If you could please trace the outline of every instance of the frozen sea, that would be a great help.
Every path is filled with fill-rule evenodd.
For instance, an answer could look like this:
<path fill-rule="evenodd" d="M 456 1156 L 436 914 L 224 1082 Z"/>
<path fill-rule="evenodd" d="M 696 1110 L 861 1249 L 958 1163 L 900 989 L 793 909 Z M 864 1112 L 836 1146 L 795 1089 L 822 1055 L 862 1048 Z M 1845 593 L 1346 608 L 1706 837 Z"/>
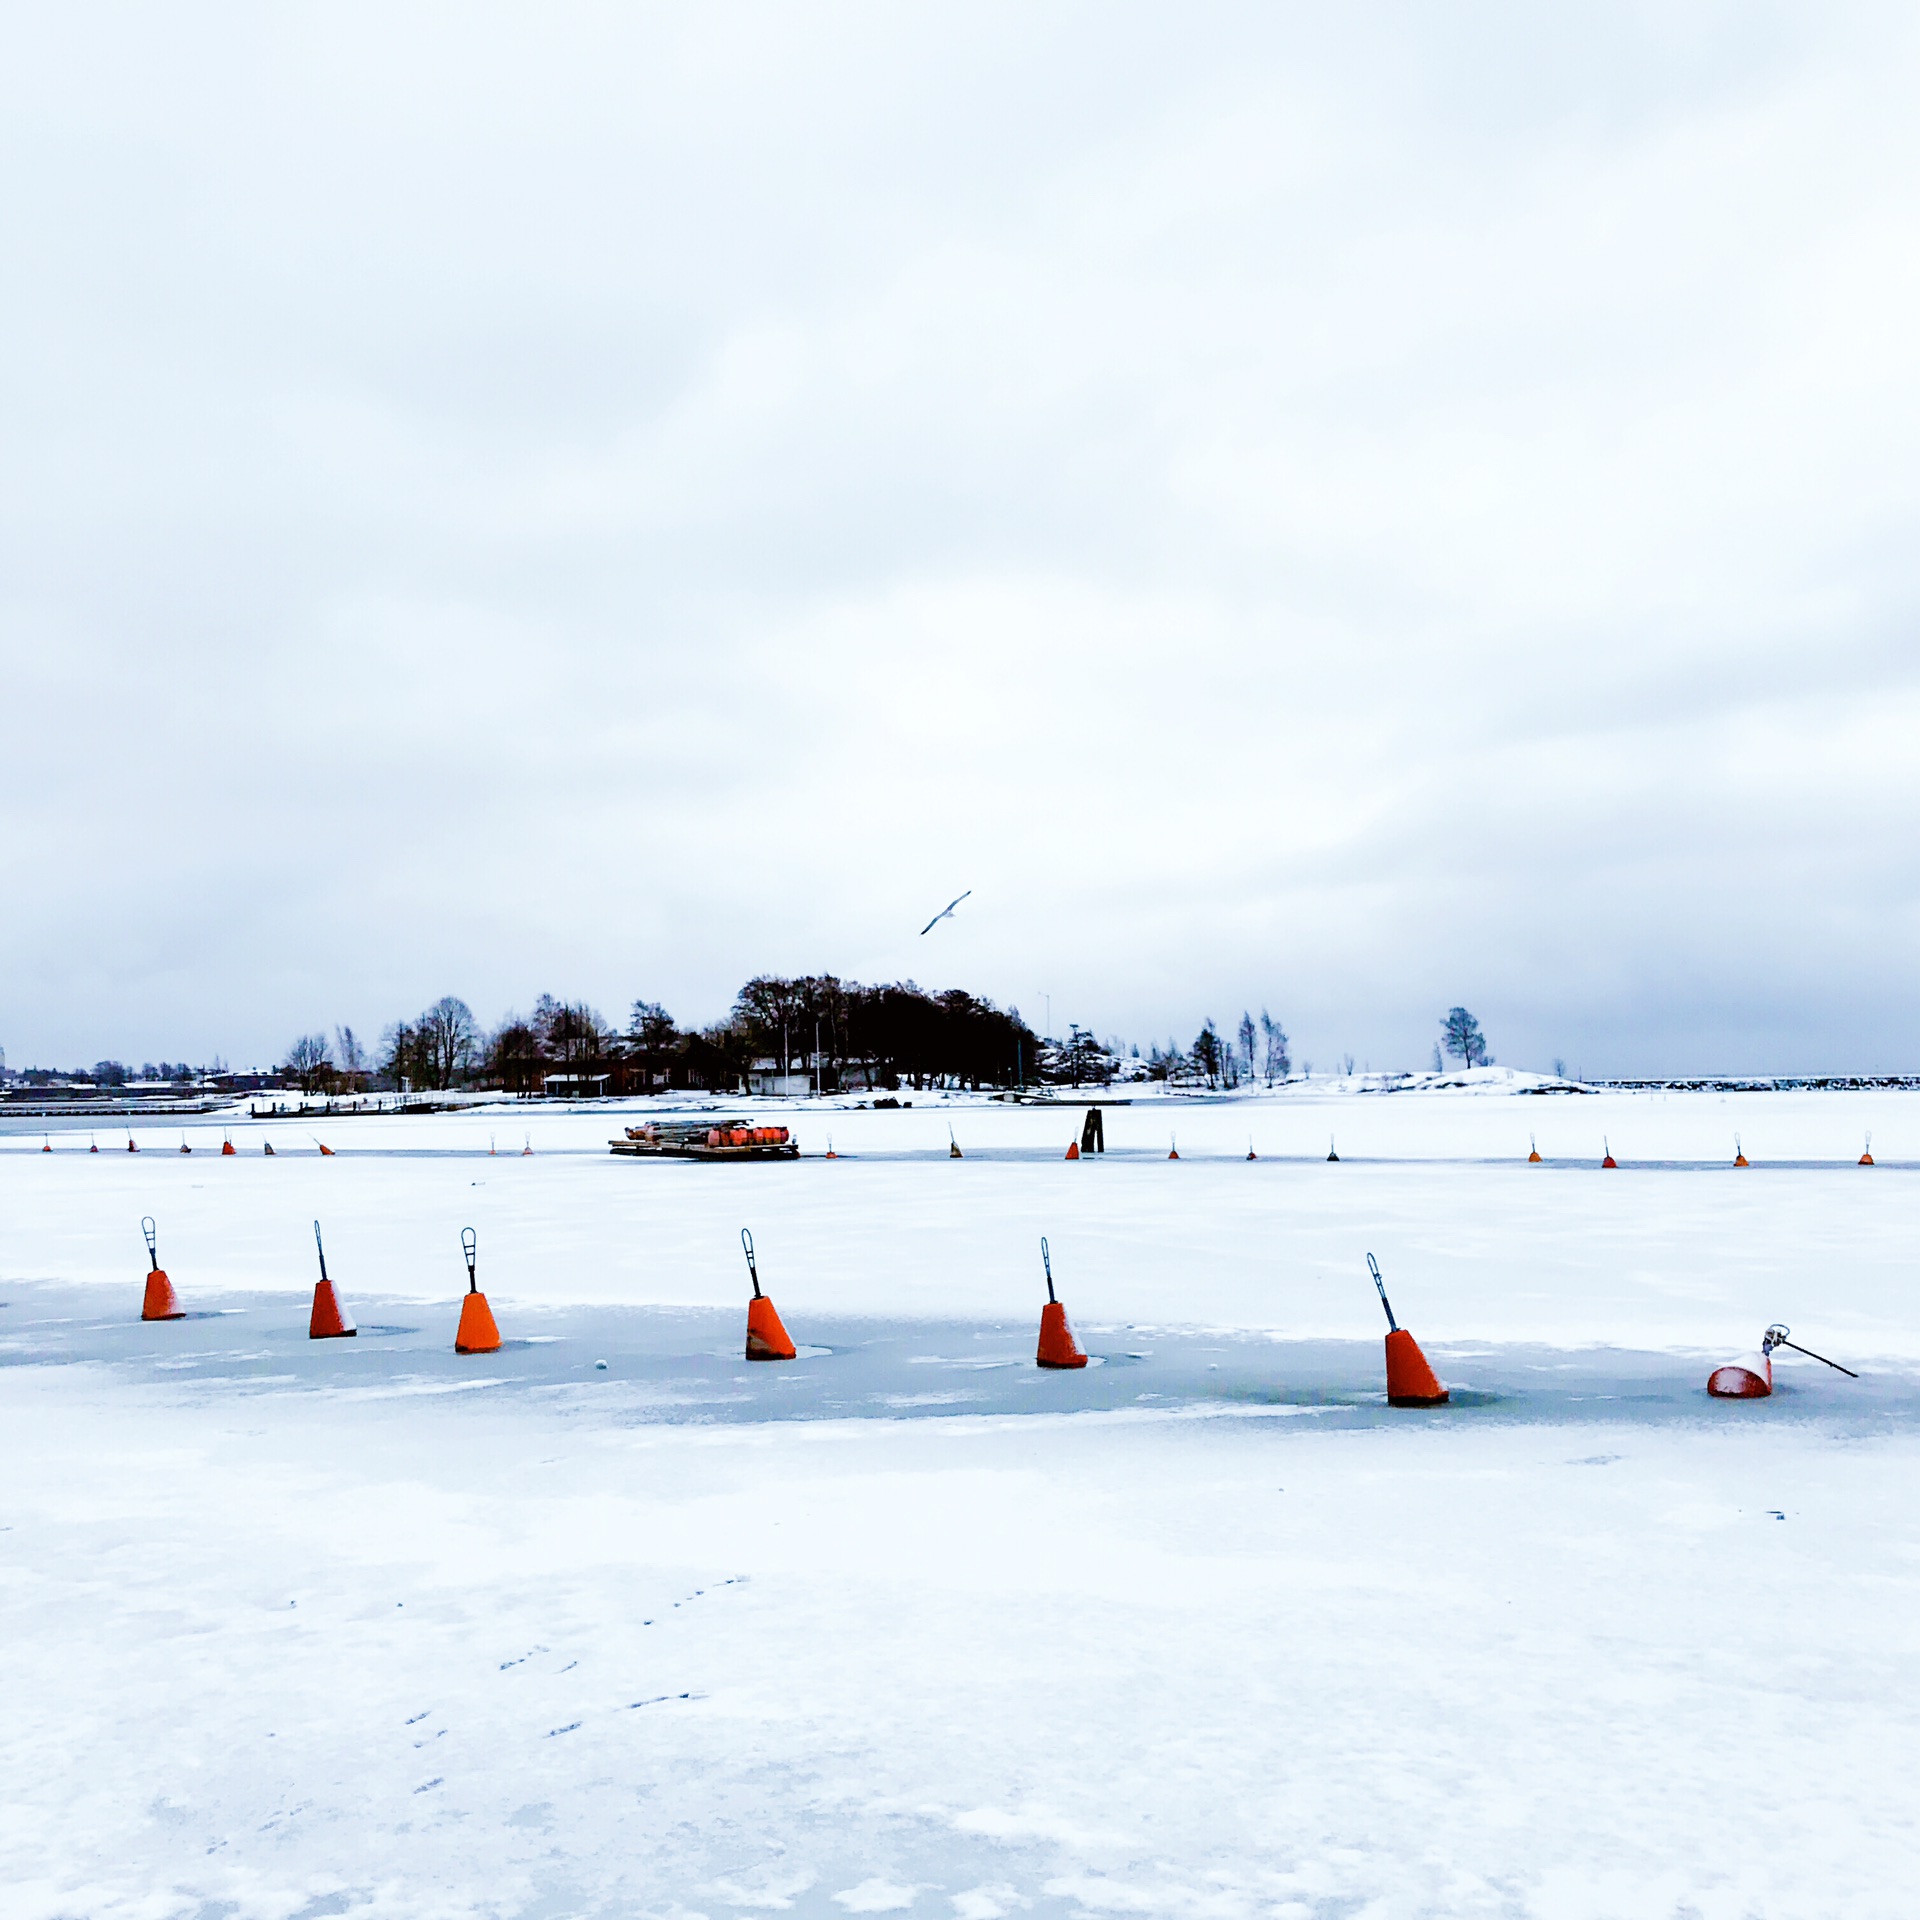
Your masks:
<path fill-rule="evenodd" d="M 1527 1096 L 1492 1077 L 1480 1093 L 1309 1093 L 1109 1108 L 1105 1156 L 1065 1163 L 1080 1112 L 914 1096 L 911 1110 L 783 1109 L 806 1153 L 788 1165 L 640 1164 L 605 1152 L 633 1107 L 136 1126 L 0 1134 L 0 1630 L 6 1647 L 0 1913 L 305 1920 L 325 1915 L 1564 1916 L 1910 1915 L 1920 1874 L 1919 1095 L 1884 1093 Z M 1388 1409 L 1368 1252 L 1455 1398 L 1434 1411 Z M 1769 1402 L 1710 1402 L 1705 1373 L 1778 1319 L 1860 1380 L 1787 1355 Z M 1035 1370 L 1040 1234 L 1092 1367 L 1070 1375 Z M 745 1364 L 743 1224 L 801 1358 Z M 453 1354 L 467 1224 L 506 1346 L 486 1357 Z M 308 1342 L 315 1217 L 357 1339 Z M 140 1324 L 146 1213 L 189 1318 Z"/>

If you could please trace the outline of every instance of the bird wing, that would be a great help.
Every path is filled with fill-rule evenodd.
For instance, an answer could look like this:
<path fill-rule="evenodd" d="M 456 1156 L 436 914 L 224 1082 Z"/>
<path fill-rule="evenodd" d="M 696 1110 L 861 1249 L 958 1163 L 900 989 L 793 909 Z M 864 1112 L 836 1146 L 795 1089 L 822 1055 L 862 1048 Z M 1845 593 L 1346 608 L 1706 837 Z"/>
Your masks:
<path fill-rule="evenodd" d="M 966 898 L 970 896 L 972 890 L 968 889 L 949 903 L 947 907 L 933 917 L 921 931 L 921 938 L 939 921 L 952 915 L 956 907 Z"/>

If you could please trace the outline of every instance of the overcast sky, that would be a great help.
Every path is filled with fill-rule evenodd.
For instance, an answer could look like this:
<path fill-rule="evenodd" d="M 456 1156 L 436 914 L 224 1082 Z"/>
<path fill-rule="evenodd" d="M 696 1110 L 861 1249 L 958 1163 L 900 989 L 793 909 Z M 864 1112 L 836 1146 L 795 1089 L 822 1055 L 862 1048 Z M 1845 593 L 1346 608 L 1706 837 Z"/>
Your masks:
<path fill-rule="evenodd" d="M 1587 1071 L 1920 1068 L 1920 26 L 1902 6 L 1042 6 L 16 9 L 0 60 L 0 649 L 0 1042 L 10 1063 L 278 1057 L 303 1029 L 381 1025 L 455 991 L 488 1023 L 549 989 L 623 1020 L 636 995 L 705 1023 L 755 970 L 918 978 L 1147 1043 L 1268 1006 L 1316 1065 L 1424 1066 L 1446 1006 L 1465 1001 L 1506 1063 Z M 974 897 L 924 940 L 921 923 L 964 887 Z"/>

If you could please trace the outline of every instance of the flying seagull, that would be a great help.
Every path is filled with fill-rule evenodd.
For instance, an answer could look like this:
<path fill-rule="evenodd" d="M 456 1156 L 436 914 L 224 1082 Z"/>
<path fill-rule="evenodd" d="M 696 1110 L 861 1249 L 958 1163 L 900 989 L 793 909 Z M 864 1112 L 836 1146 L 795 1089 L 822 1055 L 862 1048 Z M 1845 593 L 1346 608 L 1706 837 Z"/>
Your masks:
<path fill-rule="evenodd" d="M 956 898 L 921 929 L 922 937 L 942 920 L 951 917 L 958 905 L 970 896 L 972 890 L 969 889 Z"/>

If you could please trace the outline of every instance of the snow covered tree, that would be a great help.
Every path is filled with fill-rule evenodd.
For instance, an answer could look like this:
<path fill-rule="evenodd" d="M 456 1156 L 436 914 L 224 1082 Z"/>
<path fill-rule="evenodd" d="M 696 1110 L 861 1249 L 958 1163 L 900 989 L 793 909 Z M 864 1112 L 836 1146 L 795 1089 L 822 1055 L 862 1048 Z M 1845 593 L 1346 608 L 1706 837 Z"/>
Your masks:
<path fill-rule="evenodd" d="M 1191 1058 L 1194 1069 L 1204 1077 L 1210 1089 L 1219 1084 L 1225 1059 L 1223 1045 L 1214 1022 L 1210 1018 L 1192 1044 Z"/>
<path fill-rule="evenodd" d="M 1486 1041 L 1476 1018 L 1464 1006 L 1454 1006 L 1442 1022 L 1444 1048 L 1449 1056 L 1462 1059 L 1469 1069 L 1486 1063 L 1488 1051 Z"/>
<path fill-rule="evenodd" d="M 1291 1064 L 1288 1036 L 1281 1025 L 1263 1008 L 1260 1025 L 1264 1043 L 1263 1056 L 1263 1074 L 1270 1086 L 1276 1079 L 1284 1081 L 1291 1073 Z"/>

